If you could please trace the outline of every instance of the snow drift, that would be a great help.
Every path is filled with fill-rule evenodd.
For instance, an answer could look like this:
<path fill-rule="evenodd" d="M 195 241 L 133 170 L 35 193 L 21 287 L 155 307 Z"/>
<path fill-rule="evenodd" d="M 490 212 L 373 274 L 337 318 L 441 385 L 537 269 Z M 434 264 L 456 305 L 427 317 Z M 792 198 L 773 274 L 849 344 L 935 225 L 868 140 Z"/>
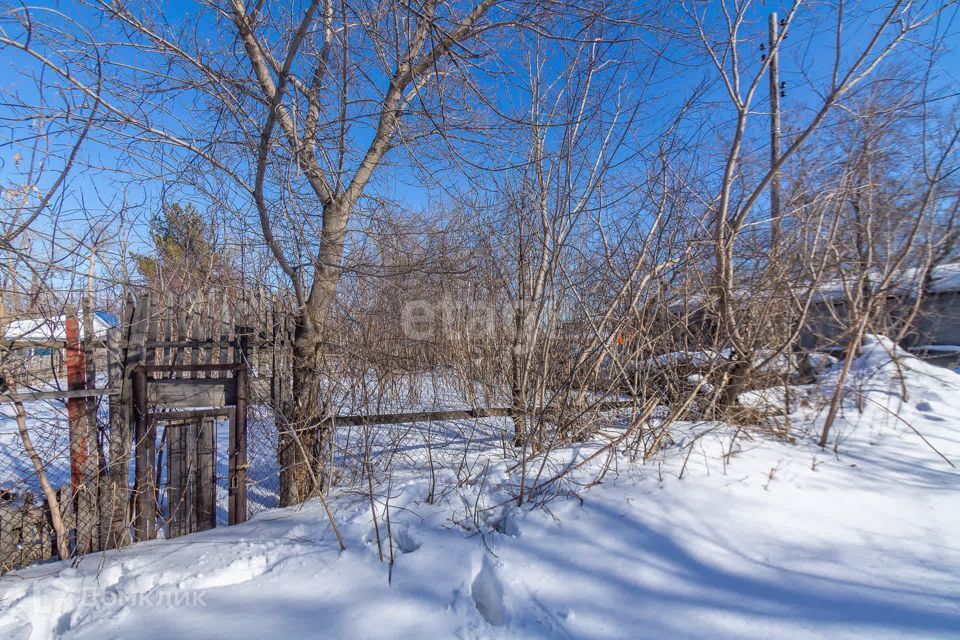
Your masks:
<path fill-rule="evenodd" d="M 960 626 L 960 473 L 952 466 L 960 457 L 960 375 L 908 356 L 883 339 L 870 338 L 857 361 L 836 427 L 837 453 L 814 446 L 825 398 L 835 383 L 835 368 L 826 372 L 792 416 L 793 443 L 741 433 L 732 455 L 726 456 L 734 428 L 718 423 L 678 423 L 672 443 L 643 465 L 621 452 L 610 461 L 601 455 L 577 468 L 568 482 L 519 507 L 513 500 L 522 472 L 493 439 L 467 452 L 462 475 L 441 467 L 434 481 L 417 457 L 402 458 L 376 491 L 379 546 L 367 495 L 344 489 L 332 495 L 332 506 L 349 548 L 340 553 L 320 504 L 265 511 L 246 524 L 84 557 L 74 566 L 58 563 L 32 567 L 0 579 L 0 635 L 12 638 L 184 637 L 189 638 L 288 636 L 292 637 L 631 638 L 696 637 L 725 638 L 954 638 Z M 553 452 L 548 462 L 554 470 L 585 459 L 605 444 L 592 442 Z M 506 425 L 489 420 L 484 427 L 492 432 Z M 463 455 L 451 438 L 444 445 Z"/>

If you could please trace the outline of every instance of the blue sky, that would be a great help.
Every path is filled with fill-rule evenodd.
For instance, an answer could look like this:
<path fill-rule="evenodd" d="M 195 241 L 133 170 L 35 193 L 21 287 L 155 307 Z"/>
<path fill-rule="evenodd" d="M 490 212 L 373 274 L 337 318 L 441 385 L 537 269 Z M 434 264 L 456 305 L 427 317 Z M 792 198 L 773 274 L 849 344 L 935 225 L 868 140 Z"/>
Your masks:
<path fill-rule="evenodd" d="M 833 54 L 832 34 L 826 32 L 818 14 L 825 12 L 824 6 L 802 10 L 781 53 L 781 79 L 787 82 L 787 95 L 783 102 L 783 123 L 785 136 L 806 120 L 805 107 L 816 100 L 816 90 L 825 84 Z M 85 209 L 110 220 L 121 202 L 131 203 L 130 211 L 142 213 L 157 209 L 164 193 L 177 190 L 179 198 L 189 192 L 126 174 L 105 171 L 76 172 L 70 181 L 64 204 L 67 209 Z M 704 78 L 715 78 L 709 96 L 722 99 L 713 71 L 700 59 L 696 65 L 685 64 L 681 47 L 666 50 L 671 62 L 659 65 L 654 82 L 644 96 L 643 112 L 629 133 L 633 149 L 655 140 L 663 122 Z M 10 119 L 14 114 L 5 100 L 13 92 L 29 102 L 36 99 L 33 81 L 39 71 L 22 54 L 4 52 L 0 68 L 0 88 L 5 93 L 0 108 L 0 181 L 5 183 L 18 176 L 12 160 L 15 154 L 26 156 L 30 149 L 20 141 L 25 129 Z M 371 186 L 371 192 L 395 200 L 415 210 L 440 205 L 447 199 L 441 186 L 468 188 L 462 173 L 445 172 L 439 182 L 422 183 L 417 173 L 404 167 L 410 159 L 402 152 L 394 153 Z M 930 95 L 948 101 L 958 85 L 957 70 L 960 66 L 960 39 L 957 35 L 957 9 L 947 11 L 933 29 L 946 36 L 944 43 L 948 49 L 932 77 Z M 522 63 L 510 50 L 499 52 L 501 64 L 516 74 L 511 77 L 478 76 L 478 82 L 500 105 L 517 111 L 525 102 L 521 73 Z M 741 35 L 746 40 L 741 49 L 746 70 L 761 67 L 759 44 L 765 41 L 767 14 L 774 9 L 785 15 L 789 7 L 785 2 L 754 2 L 749 13 L 749 23 Z M 709 141 L 732 115 L 720 100 L 694 116 L 688 125 L 693 144 Z M 94 140 L 82 151 L 85 163 L 121 169 L 130 165 L 122 153 Z M 188 0 L 171 0 L 163 3 L 165 20 L 173 26 L 185 21 L 195 4 Z M 843 54 L 848 55 L 862 45 L 866 30 L 847 30 Z M 505 159 L 522 157 L 523 146 L 508 137 L 498 143 Z M 70 4 L 52 3 L 76 15 L 89 27 L 96 30 L 96 24 Z M 173 107 L 172 112 L 190 121 L 192 105 L 188 101 Z M 750 131 L 762 142 L 766 126 L 759 114 Z M 764 81 L 754 103 L 758 112 L 766 108 L 766 85 Z M 904 57 L 904 64 L 922 65 L 926 62 L 921 54 Z M 356 140 L 362 145 L 365 134 L 362 124 L 355 129 Z M 715 2 L 706 8 L 710 16 L 720 18 Z M 611 53 L 631 58 L 631 53 L 621 46 Z M 134 64 L 121 54 L 115 61 Z M 850 6 L 883 5 L 873 1 Z M 145 233 L 133 241 L 140 246 Z M 625 84 L 627 92 L 640 90 Z M 78 212 L 77 224 L 86 222 Z M 639 56 L 641 45 L 632 45 Z M 560 52 L 556 61 L 548 61 L 559 67 Z M 624 66 L 620 72 L 629 72 L 632 67 Z M 486 156 L 484 163 L 497 160 Z M 469 156 L 469 147 L 460 150 Z"/>

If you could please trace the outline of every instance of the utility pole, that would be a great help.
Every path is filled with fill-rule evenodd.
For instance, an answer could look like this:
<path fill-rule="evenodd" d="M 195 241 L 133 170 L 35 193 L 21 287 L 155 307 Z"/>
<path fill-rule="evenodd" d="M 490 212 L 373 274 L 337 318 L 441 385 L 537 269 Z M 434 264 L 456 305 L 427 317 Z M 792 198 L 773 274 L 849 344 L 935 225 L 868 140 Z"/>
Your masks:
<path fill-rule="evenodd" d="M 781 151 L 780 107 L 779 56 L 779 48 L 777 44 L 779 26 L 777 12 L 772 12 L 769 17 L 769 78 L 770 112 L 771 166 L 774 170 L 770 185 L 771 235 L 771 255 L 775 255 L 779 248 L 781 231 L 781 172 L 777 166 Z"/>

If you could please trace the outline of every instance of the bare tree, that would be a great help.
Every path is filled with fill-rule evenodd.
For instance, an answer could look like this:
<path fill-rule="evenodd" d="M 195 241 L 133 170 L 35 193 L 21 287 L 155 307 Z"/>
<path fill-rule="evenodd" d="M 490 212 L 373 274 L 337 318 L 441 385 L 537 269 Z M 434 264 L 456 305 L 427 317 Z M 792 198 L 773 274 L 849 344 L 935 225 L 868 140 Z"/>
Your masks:
<path fill-rule="evenodd" d="M 330 338 L 327 324 L 343 271 L 342 261 L 352 214 L 390 150 L 442 132 L 456 100 L 445 98 L 486 48 L 477 38 L 512 20 L 504 7 L 490 20 L 494 0 L 472 3 L 436 2 L 414 5 L 367 3 L 347 6 L 324 0 L 297 3 L 289 9 L 261 2 L 249 6 L 241 0 L 197 2 L 198 15 L 186 29 L 168 28 L 150 6 L 95 0 L 84 4 L 91 19 L 98 13 L 126 46 L 145 56 L 140 72 L 163 78 L 163 96 L 174 86 L 189 100 L 198 100 L 209 113 L 202 125 L 214 125 L 213 131 L 199 131 L 181 118 L 180 105 L 169 104 L 160 115 L 145 115 L 139 107 L 154 100 L 149 81 L 125 86 L 126 72 L 104 93 L 89 86 L 86 73 L 57 59 L 49 38 L 59 35 L 54 18 L 45 32 L 28 9 L 10 11 L 23 31 L 20 36 L 0 34 L 0 44 L 23 51 L 100 103 L 103 111 L 139 145 L 167 146 L 200 171 L 203 166 L 232 181 L 238 197 L 255 204 L 261 237 L 293 288 L 299 307 L 294 348 L 295 405 L 281 443 L 284 505 L 302 501 L 315 489 L 306 468 L 328 444 L 321 426 L 323 414 L 319 399 L 324 342 Z M 72 36 L 79 49 L 87 33 L 77 29 Z M 227 52 L 240 54 L 241 64 L 228 63 Z M 231 146 L 235 140 L 243 150 L 238 154 Z M 193 37 L 206 28 L 204 38 Z"/>
<path fill-rule="evenodd" d="M 707 8 L 687 7 L 685 11 L 693 32 L 713 67 L 732 110 L 733 121 L 723 146 L 723 159 L 720 164 L 721 178 L 709 200 L 714 249 L 714 279 L 712 294 L 717 316 L 717 343 L 732 348 L 735 357 L 719 400 L 724 407 L 733 406 L 746 381 L 758 367 L 756 353 L 762 336 L 756 323 L 746 321 L 743 313 L 751 307 L 740 302 L 743 281 L 738 276 L 738 244 L 770 182 L 815 133 L 834 109 L 904 42 L 931 23 L 951 3 L 933 3 L 898 0 L 871 11 L 855 15 L 843 2 L 832 9 L 830 18 L 819 17 L 817 25 L 831 22 L 835 41 L 832 61 L 825 86 L 816 87 L 818 97 L 806 122 L 794 126 L 787 137 L 789 142 L 774 165 L 760 171 L 750 170 L 749 157 L 750 126 L 756 100 L 771 60 L 769 55 L 758 65 L 743 48 L 752 3 L 748 1 L 724 2 L 719 4 L 720 20 L 709 20 Z M 783 47 L 785 38 L 807 6 L 796 1 L 785 15 L 782 29 L 771 46 L 776 51 Z M 761 359 L 760 366 L 789 348 L 791 340 L 785 340 Z M 844 35 L 856 27 L 862 37 L 852 54 Z"/>

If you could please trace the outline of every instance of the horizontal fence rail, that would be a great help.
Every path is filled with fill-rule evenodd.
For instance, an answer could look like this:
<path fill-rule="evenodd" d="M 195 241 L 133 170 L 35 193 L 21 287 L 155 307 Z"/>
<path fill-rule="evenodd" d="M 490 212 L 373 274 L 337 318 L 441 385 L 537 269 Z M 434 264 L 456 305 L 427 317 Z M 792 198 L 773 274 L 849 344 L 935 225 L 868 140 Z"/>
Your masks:
<path fill-rule="evenodd" d="M 493 407 L 491 408 L 479 408 L 425 412 L 355 415 L 344 415 L 328 418 L 327 422 L 337 426 L 366 426 L 385 424 L 400 424 L 436 421 L 506 417 L 510 417 L 516 413 L 516 409 L 509 407 Z M 628 408 L 643 404 L 635 400 L 621 400 L 619 401 L 604 401 L 590 405 L 584 408 L 594 411 L 605 411 Z"/>
<path fill-rule="evenodd" d="M 23 402 L 40 401 L 62 399 L 74 399 L 113 395 L 121 393 L 119 388 L 101 388 L 96 389 L 55 390 L 18 392 L 8 393 L 0 393 L 0 402 Z"/>

